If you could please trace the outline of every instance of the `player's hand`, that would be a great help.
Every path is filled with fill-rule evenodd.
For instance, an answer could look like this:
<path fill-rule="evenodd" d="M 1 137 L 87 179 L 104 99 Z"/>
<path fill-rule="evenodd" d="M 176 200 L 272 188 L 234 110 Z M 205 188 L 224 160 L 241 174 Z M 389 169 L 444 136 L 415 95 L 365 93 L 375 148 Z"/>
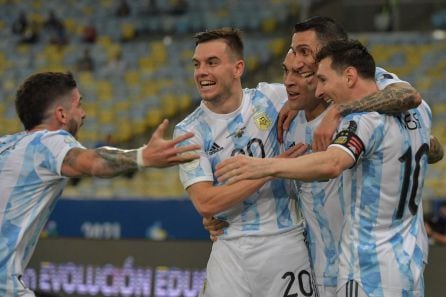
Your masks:
<path fill-rule="evenodd" d="M 436 163 L 443 159 L 444 152 L 443 147 L 436 137 L 433 135 L 431 135 L 430 138 L 430 142 L 428 156 L 428 163 L 431 164 Z"/>
<path fill-rule="evenodd" d="M 296 144 L 284 152 L 277 156 L 277 158 L 295 158 L 300 156 L 304 154 L 307 150 L 309 148 L 308 145 L 301 143 L 297 143 L 299 144 Z"/>
<path fill-rule="evenodd" d="M 194 134 L 190 132 L 175 138 L 175 139 L 166 140 L 163 138 L 166 130 L 168 127 L 168 120 L 164 119 L 162 123 L 157 127 L 149 141 L 143 150 L 143 157 L 144 167 L 149 167 L 162 168 L 171 166 L 191 161 L 200 158 L 198 154 L 194 153 L 194 151 L 200 149 L 200 145 L 190 145 L 179 147 L 175 146 L 179 143 L 194 136 Z"/>
<path fill-rule="evenodd" d="M 208 218 L 203 217 L 203 225 L 206 230 L 210 233 L 210 239 L 215 242 L 218 238 L 218 236 L 223 234 L 224 232 L 224 228 L 227 228 L 229 225 L 229 223 L 225 221 L 216 219 L 214 217 Z"/>
<path fill-rule="evenodd" d="M 267 159 L 248 157 L 243 155 L 239 155 L 225 160 L 217 165 L 216 168 L 215 174 L 217 177 L 219 182 L 226 182 L 226 184 L 232 184 L 237 182 L 241 180 L 252 179 L 258 179 L 270 176 L 269 172 L 271 159 L 265 158 Z"/>
<path fill-rule="evenodd" d="M 278 133 L 277 139 L 281 144 L 283 141 L 283 135 L 286 130 L 287 132 L 292 121 L 296 116 L 298 112 L 298 111 L 290 109 L 289 105 L 288 107 L 288 102 L 286 102 L 280 111 L 278 117 L 277 121 L 278 121 L 277 125 Z"/>
<path fill-rule="evenodd" d="M 323 119 L 315 130 L 313 136 L 313 140 L 312 147 L 313 151 L 325 151 L 331 143 L 337 127 L 340 121 L 341 116 L 337 108 L 336 109 L 332 104 L 329 108 Z"/>

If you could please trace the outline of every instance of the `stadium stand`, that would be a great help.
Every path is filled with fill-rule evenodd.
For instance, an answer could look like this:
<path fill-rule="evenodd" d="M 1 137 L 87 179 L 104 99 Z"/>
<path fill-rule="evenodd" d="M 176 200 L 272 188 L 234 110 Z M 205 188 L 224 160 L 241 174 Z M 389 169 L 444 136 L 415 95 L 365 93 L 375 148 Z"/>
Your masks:
<path fill-rule="evenodd" d="M 0 0 L 0 38 L 5 41 L 0 43 L 0 134 L 8 134 L 21 129 L 15 114 L 13 101 L 15 89 L 20 81 L 32 73 L 38 71 L 72 71 L 76 76 L 83 94 L 87 117 L 79 138 L 87 147 L 93 147 L 104 135 L 111 134 L 116 144 L 139 145 L 163 117 L 172 118 L 172 125 L 199 102 L 192 77 L 193 33 L 208 28 L 231 26 L 240 28 L 245 32 L 247 69 L 245 77 L 247 85 L 252 86 L 257 80 L 281 81 L 280 62 L 288 43 L 290 27 L 299 11 L 297 2 L 289 0 L 200 1 L 192 0 L 181 14 L 173 13 L 171 1 L 157 1 L 157 14 L 150 10 L 149 1 L 129 1 L 130 8 L 129 15 L 117 18 L 114 12 L 118 1 L 105 0 L 97 1 L 36 1 Z M 434 112 L 434 132 L 442 143 L 446 143 L 446 129 L 444 123 L 446 108 L 446 96 L 442 90 L 446 71 L 446 41 L 429 34 L 413 32 L 357 34 L 357 38 L 367 43 L 379 64 L 413 84 L 431 104 Z M 176 169 L 161 172 L 154 170 L 137 173 L 131 178 L 124 177 L 112 182 L 85 178 L 75 186 L 67 187 L 65 196 L 114 197 L 184 197 L 184 192 L 178 182 Z M 24 11 L 29 23 L 36 22 L 39 28 L 39 40 L 31 44 L 21 42 L 20 36 L 14 34 L 11 29 L 19 11 Z M 445 177 L 445 161 L 431 167 L 426 185 L 426 198 L 445 197 L 445 189 L 440 186 Z M 51 44 L 45 21 L 52 10 L 62 19 L 68 41 L 66 45 Z M 95 66 L 92 71 L 76 71 L 76 62 L 82 55 L 85 49 L 89 49 Z M 87 44 L 82 40 L 83 28 L 93 20 L 97 33 L 96 41 Z M 118 53 L 125 64 L 116 70 L 108 66 Z M 439 26 L 442 13 L 433 15 L 433 22 Z"/>

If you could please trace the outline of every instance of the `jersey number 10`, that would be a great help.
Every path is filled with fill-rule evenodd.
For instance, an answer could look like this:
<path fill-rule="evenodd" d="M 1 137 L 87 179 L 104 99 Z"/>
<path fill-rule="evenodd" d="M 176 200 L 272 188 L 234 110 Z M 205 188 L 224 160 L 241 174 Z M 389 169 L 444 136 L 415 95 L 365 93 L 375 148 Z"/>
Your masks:
<path fill-rule="evenodd" d="M 400 162 L 404 163 L 405 168 L 404 171 L 404 178 L 398 207 L 396 215 L 396 219 L 401 219 L 403 216 L 404 208 L 409 190 L 410 179 L 412 179 L 412 187 L 409 200 L 408 207 L 412 215 L 415 215 L 418 209 L 418 206 L 415 201 L 419 184 L 420 165 L 420 161 L 423 155 L 428 154 L 429 148 L 428 144 L 424 142 L 418 150 L 415 155 L 415 168 L 412 175 L 412 149 L 410 146 L 407 150 L 399 159 Z"/>

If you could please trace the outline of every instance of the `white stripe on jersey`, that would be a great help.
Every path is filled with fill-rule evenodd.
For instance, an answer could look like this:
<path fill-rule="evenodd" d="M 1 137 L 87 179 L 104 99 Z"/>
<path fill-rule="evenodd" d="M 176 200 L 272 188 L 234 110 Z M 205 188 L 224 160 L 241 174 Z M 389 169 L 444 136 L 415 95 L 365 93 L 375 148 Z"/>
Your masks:
<path fill-rule="evenodd" d="M 340 239 L 340 233 L 343 221 L 342 206 L 342 199 L 340 199 L 340 183 L 338 179 L 333 179 L 328 181 L 304 182 L 295 181 L 298 193 L 298 199 L 300 208 L 305 221 L 311 259 L 315 276 L 316 284 L 326 286 L 336 286 L 338 273 L 338 254 L 337 250 Z M 300 111 L 290 126 L 284 140 L 285 150 L 295 144 L 302 143 L 311 145 L 312 142 L 314 129 L 319 125 L 326 112 L 323 113 L 311 121 L 307 122 L 304 111 Z"/>
<path fill-rule="evenodd" d="M 276 118 L 287 97 L 284 86 L 280 84 L 271 84 L 261 83 L 254 89 L 244 89 L 242 103 L 239 109 L 229 114 L 216 114 L 209 110 L 203 102 L 196 110 L 175 127 L 175 137 L 191 130 L 195 135 L 191 140 L 187 140 L 182 144 L 199 144 L 202 148 L 200 152 L 201 158 L 197 161 L 186 164 L 180 166 L 180 178 L 185 188 L 199 181 L 210 181 L 215 185 L 219 185 L 213 174 L 217 164 L 235 154 L 244 154 L 259 157 L 272 157 L 279 154 L 280 147 L 277 141 Z M 280 233 L 295 228 L 302 228 L 302 221 L 297 216 L 295 208 L 295 200 L 289 198 L 285 181 L 276 179 L 266 184 L 255 193 L 236 206 L 215 216 L 231 223 L 225 231 L 224 238 L 232 238 L 247 235 L 263 235 Z"/>
<path fill-rule="evenodd" d="M 23 132 L 0 138 L 0 223 L 1 227 L 0 246 L 0 295 L 4 296 L 23 289 L 16 276 L 21 275 L 31 256 L 37 242 L 38 237 L 54 206 L 56 198 L 60 196 L 67 179 L 60 174 L 62 162 L 68 150 L 74 147 L 83 147 L 67 132 L 62 130 L 51 132 L 45 130 L 32 133 Z"/>
<path fill-rule="evenodd" d="M 338 274 L 338 247 L 340 240 L 341 229 L 343 222 L 344 202 L 342 198 L 341 177 L 324 182 L 312 182 L 308 183 L 296 182 L 296 186 L 298 190 L 299 205 L 306 224 L 307 237 L 309 244 L 311 258 L 317 284 L 327 286 L 336 286 Z M 300 111 L 291 125 L 289 131 L 286 135 L 285 140 L 285 149 L 289 148 L 291 145 L 301 143 L 312 144 L 313 132 L 320 123 L 326 112 L 311 121 L 307 122 L 304 111 Z M 375 74 L 375 79 L 380 90 L 391 84 L 403 82 L 394 74 L 377 67 Z"/>
<path fill-rule="evenodd" d="M 356 280 L 367 294 L 375 296 L 395 296 L 396 289 L 402 296 L 422 289 L 423 260 L 426 252 L 426 238 L 423 233 L 424 229 L 421 218 L 420 198 L 427 161 L 427 155 L 423 143 L 429 143 L 431 122 L 430 111 L 425 103 L 422 106 L 398 117 L 386 116 L 375 113 L 365 113 L 346 116 L 340 127 L 347 127 L 350 121 L 356 121 L 358 129 L 356 133 L 365 145 L 365 150 L 355 167 L 343 172 L 343 187 L 345 203 L 347 207 L 345 218 L 346 222 L 342 231 L 342 237 L 339 270 L 338 289 L 349 280 Z M 418 181 L 418 192 L 415 188 L 413 181 Z M 403 190 L 406 183 L 407 191 Z"/>

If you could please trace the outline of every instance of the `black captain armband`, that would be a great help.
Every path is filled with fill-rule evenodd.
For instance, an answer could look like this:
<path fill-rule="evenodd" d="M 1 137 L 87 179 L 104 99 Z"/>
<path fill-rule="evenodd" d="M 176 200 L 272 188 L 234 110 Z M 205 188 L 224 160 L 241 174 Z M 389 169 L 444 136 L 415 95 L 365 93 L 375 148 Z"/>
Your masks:
<path fill-rule="evenodd" d="M 350 121 L 348 127 L 337 134 L 333 142 L 333 144 L 341 145 L 347 148 L 353 155 L 356 162 L 364 150 L 364 145 L 362 141 L 356 133 L 357 125 L 355 121 Z"/>

